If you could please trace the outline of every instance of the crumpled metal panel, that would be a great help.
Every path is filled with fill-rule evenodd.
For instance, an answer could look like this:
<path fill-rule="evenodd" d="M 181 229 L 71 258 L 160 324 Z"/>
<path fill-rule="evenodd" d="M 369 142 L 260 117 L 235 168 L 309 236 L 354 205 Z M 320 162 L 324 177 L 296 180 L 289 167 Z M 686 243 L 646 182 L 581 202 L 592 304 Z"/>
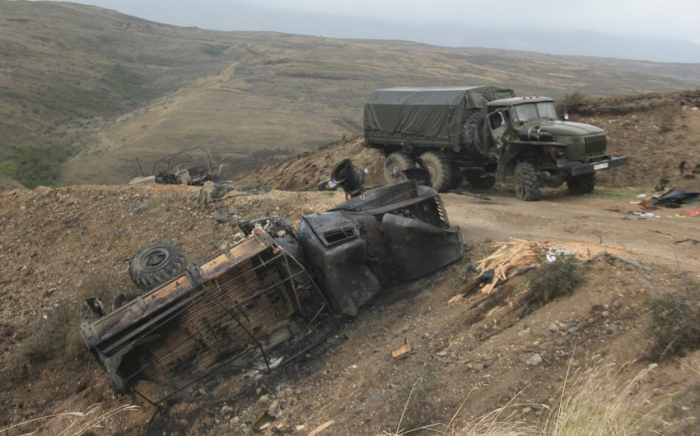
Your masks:
<path fill-rule="evenodd" d="M 444 229 L 413 219 L 385 213 L 382 220 L 382 226 L 392 259 L 393 270 L 397 280 L 404 281 L 419 278 L 463 258 L 464 248 L 459 228 Z"/>

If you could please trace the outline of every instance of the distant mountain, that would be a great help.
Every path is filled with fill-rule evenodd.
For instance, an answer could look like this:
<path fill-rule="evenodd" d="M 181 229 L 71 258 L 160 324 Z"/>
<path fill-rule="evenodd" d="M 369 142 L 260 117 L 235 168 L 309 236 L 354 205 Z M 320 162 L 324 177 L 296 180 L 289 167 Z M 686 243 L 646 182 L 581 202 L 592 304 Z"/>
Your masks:
<path fill-rule="evenodd" d="M 350 18 L 338 15 L 271 10 L 235 1 L 211 0 L 201 0 L 195 3 L 187 0 L 148 0 L 85 0 L 90 3 L 118 10 L 124 13 L 164 23 L 225 31 L 238 30 L 269 31 L 340 38 L 400 40 L 412 41 L 447 47 L 479 47 L 528 51 L 549 54 L 604 57 L 662 62 L 700 63 L 700 45 L 688 41 L 665 39 L 653 39 L 621 36 L 592 32 L 563 32 L 540 30 L 509 30 L 480 28 L 476 19 L 469 20 L 470 26 L 448 25 L 423 25 L 399 24 L 389 21 L 391 17 L 372 19 Z M 536 29 L 546 29 L 546 25 L 532 25 Z"/>

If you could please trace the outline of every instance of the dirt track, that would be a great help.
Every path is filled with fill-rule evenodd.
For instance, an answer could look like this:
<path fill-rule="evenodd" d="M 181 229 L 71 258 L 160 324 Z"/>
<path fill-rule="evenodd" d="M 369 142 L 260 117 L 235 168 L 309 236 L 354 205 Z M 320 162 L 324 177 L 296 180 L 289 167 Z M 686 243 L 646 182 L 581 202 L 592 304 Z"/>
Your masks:
<path fill-rule="evenodd" d="M 642 218 L 629 215 L 628 211 L 640 211 L 639 206 L 628 203 L 638 200 L 632 190 L 624 198 L 612 198 L 601 196 L 577 197 L 566 195 L 564 191 L 550 191 L 541 202 L 522 202 L 515 199 L 512 192 L 490 192 L 484 191 L 480 194 L 488 195 L 491 201 L 450 194 L 443 195 L 452 224 L 459 225 L 467 238 L 485 237 L 494 240 L 506 240 L 510 238 L 545 241 L 573 248 L 578 247 L 594 253 L 601 250 L 622 253 L 626 256 L 673 269 L 691 271 L 700 275 L 700 250 L 692 242 L 674 243 L 688 238 L 697 240 L 699 236 L 700 217 L 675 218 L 677 214 L 692 207 L 692 205 L 683 209 L 660 209 L 654 212 L 662 218 Z"/>

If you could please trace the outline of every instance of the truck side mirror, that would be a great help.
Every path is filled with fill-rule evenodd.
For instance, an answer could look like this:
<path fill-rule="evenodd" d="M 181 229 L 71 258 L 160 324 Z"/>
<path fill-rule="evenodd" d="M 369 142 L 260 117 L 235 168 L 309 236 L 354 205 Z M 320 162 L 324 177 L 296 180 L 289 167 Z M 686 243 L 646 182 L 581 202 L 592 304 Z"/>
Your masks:
<path fill-rule="evenodd" d="M 562 104 L 561 109 L 562 114 L 562 118 L 565 120 L 568 120 L 569 118 L 568 108 L 567 108 L 566 104 Z"/>

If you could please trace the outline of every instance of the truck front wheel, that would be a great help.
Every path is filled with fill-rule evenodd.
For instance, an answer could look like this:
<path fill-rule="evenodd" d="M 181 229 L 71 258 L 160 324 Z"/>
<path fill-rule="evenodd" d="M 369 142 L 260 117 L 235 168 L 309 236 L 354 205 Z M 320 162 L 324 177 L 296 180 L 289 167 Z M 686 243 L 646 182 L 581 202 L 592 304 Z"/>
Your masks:
<path fill-rule="evenodd" d="M 516 165 L 515 172 L 515 183 L 516 197 L 521 200 L 528 201 L 537 201 L 541 199 L 541 194 L 537 177 L 536 167 L 531 162 L 520 162 Z"/>
<path fill-rule="evenodd" d="M 420 158 L 430 176 L 430 184 L 437 192 L 443 192 L 448 189 L 453 180 L 452 175 L 452 168 L 437 152 L 429 151 L 422 154 Z"/>
<path fill-rule="evenodd" d="M 571 177 L 567 182 L 567 186 L 570 194 L 575 195 L 580 195 L 587 194 L 593 192 L 595 186 L 596 180 L 596 176 L 595 172 L 592 172 L 576 176 Z"/>
<path fill-rule="evenodd" d="M 402 173 L 407 169 L 415 167 L 415 161 L 411 156 L 401 152 L 393 152 L 387 156 L 384 166 L 384 172 L 383 170 L 384 178 L 386 183 L 394 183 L 394 182 L 406 180 L 405 174 Z"/>

